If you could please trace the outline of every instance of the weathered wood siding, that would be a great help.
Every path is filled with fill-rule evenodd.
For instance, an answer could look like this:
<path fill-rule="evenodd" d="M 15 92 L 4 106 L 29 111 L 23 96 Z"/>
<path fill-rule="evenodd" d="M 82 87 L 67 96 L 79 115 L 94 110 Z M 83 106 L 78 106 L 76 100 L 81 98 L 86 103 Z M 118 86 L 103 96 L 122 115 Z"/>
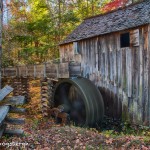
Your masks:
<path fill-rule="evenodd" d="M 73 61 L 74 59 L 74 54 L 73 43 L 69 43 L 71 44 L 68 44 L 61 46 L 60 51 L 59 50 L 61 61 L 66 62 Z"/>
<path fill-rule="evenodd" d="M 146 125 L 150 125 L 150 64 L 150 26 L 146 25 L 132 30 L 114 33 L 109 34 L 79 41 L 78 42 L 78 46 L 81 57 L 81 66 L 82 76 L 88 78 L 95 83 L 100 90 L 103 96 L 105 105 L 105 114 L 117 118 L 121 117 L 125 120 L 128 120 L 137 123 Z M 130 32 L 130 47 L 120 48 L 120 34 L 126 32 Z M 73 61 L 79 61 L 75 56 Z M 62 45 L 60 49 L 61 52 Z"/>

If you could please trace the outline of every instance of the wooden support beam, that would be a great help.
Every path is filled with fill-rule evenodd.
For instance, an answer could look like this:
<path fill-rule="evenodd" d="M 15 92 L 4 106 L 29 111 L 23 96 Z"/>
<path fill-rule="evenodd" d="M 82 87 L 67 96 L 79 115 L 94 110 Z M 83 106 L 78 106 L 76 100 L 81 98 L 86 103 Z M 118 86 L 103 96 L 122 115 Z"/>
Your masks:
<path fill-rule="evenodd" d="M 23 118 L 12 118 L 6 117 L 5 120 L 5 122 L 11 124 L 16 125 L 20 125 L 25 124 L 25 119 Z"/>
<path fill-rule="evenodd" d="M 24 132 L 22 129 L 13 129 L 15 130 L 6 129 L 4 132 L 4 134 L 11 136 L 15 135 L 19 136 L 23 136 Z"/>
<path fill-rule="evenodd" d="M 26 109 L 24 108 L 20 108 L 12 106 L 11 105 L 9 112 L 10 113 L 25 113 L 26 111 Z"/>

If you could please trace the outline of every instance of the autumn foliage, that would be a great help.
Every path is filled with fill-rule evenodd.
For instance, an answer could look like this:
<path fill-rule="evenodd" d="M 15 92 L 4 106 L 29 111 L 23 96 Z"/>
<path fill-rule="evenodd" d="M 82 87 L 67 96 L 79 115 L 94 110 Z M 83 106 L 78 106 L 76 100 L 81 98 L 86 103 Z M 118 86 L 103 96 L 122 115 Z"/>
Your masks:
<path fill-rule="evenodd" d="M 117 9 L 121 7 L 124 7 L 125 5 L 128 1 L 129 0 L 113 0 L 113 1 L 105 5 L 102 9 L 102 10 L 104 13 L 110 11 Z"/>

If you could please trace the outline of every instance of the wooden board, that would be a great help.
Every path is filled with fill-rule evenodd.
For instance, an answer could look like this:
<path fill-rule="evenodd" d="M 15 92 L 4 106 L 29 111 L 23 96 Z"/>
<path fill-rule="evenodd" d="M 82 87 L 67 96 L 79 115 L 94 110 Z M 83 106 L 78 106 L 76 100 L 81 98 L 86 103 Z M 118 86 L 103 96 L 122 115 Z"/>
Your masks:
<path fill-rule="evenodd" d="M 34 65 L 28 65 L 27 68 L 27 75 L 31 77 L 34 77 Z"/>
<path fill-rule="evenodd" d="M 4 134 L 6 134 L 10 136 L 16 135 L 19 136 L 23 136 L 24 131 L 20 129 L 13 129 L 15 130 L 6 129 L 4 132 Z"/>
<path fill-rule="evenodd" d="M 17 68 L 15 67 L 7 67 L 9 68 L 4 68 L 3 71 L 3 75 L 8 77 L 12 76 L 10 77 L 13 77 L 17 75 Z"/>
<path fill-rule="evenodd" d="M 13 91 L 13 88 L 7 85 L 8 86 L 6 86 L 2 89 L 0 91 L 0 102 L 2 100 L 9 94 Z"/>
<path fill-rule="evenodd" d="M 139 46 L 140 42 L 139 44 L 139 29 L 134 29 L 136 30 L 132 30 L 130 33 L 130 44 L 132 44 L 132 46 Z"/>
<path fill-rule="evenodd" d="M 27 76 L 27 67 L 25 66 L 19 66 L 18 69 L 18 75 L 21 76 Z"/>
<path fill-rule="evenodd" d="M 22 105 L 26 103 L 25 96 L 14 96 L 12 97 L 11 97 L 8 103 L 8 105 Z"/>
<path fill-rule="evenodd" d="M 11 124 L 16 125 L 20 125 L 25 124 L 25 119 L 23 118 L 12 118 L 6 117 L 5 120 L 5 122 Z"/>
<path fill-rule="evenodd" d="M 26 111 L 26 109 L 25 108 L 21 108 L 15 107 L 10 106 L 9 114 L 10 113 L 25 113 Z"/>
<path fill-rule="evenodd" d="M 75 76 L 81 76 L 81 63 L 70 63 L 69 66 L 69 75 L 70 77 Z"/>
<path fill-rule="evenodd" d="M 60 63 L 58 69 L 58 78 L 69 78 L 69 72 L 68 63 Z"/>
<path fill-rule="evenodd" d="M 9 108 L 11 107 L 7 106 L 0 106 L 0 124 L 1 124 L 7 115 L 9 111 Z"/>

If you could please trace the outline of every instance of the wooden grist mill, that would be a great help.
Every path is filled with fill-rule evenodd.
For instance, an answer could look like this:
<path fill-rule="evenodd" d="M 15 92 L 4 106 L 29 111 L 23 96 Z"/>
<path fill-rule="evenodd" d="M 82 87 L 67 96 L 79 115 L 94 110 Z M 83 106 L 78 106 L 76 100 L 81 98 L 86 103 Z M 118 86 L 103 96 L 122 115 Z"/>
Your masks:
<path fill-rule="evenodd" d="M 66 62 L 73 61 L 81 64 L 81 76 L 89 79 L 97 86 L 101 93 L 103 98 L 105 110 L 105 115 L 115 118 L 121 118 L 124 120 L 134 123 L 146 125 L 150 126 L 150 57 L 150 0 L 146 0 L 140 3 L 139 3 L 101 15 L 94 16 L 86 19 L 60 44 L 60 54 L 61 62 Z"/>

